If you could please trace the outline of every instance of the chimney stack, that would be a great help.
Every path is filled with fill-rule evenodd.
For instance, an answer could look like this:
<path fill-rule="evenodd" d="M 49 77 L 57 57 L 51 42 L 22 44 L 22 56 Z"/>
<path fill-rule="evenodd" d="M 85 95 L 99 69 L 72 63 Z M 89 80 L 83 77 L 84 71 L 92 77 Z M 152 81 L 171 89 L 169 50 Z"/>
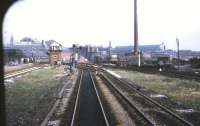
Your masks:
<path fill-rule="evenodd" d="M 137 12 L 137 0 L 134 0 L 134 54 L 138 54 L 138 25 Z"/>

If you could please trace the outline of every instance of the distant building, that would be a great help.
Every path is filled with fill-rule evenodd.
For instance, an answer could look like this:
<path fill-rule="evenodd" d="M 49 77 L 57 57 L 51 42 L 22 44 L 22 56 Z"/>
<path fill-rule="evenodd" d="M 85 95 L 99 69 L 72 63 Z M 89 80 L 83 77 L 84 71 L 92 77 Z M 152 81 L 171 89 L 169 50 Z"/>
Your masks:
<path fill-rule="evenodd" d="M 48 50 L 47 50 L 41 46 L 41 44 L 39 45 L 15 45 L 12 47 L 4 47 L 4 56 L 6 60 L 5 59 L 5 64 L 10 64 L 10 62 L 13 62 L 13 58 L 10 58 L 15 55 L 11 53 L 15 53 L 14 49 L 15 50 L 19 50 L 18 51 L 16 51 L 21 53 L 20 56 L 16 56 L 16 58 L 14 59 L 18 58 L 15 62 L 16 66 L 18 64 L 32 62 L 44 63 L 48 63 L 49 61 L 48 54 Z"/>
<path fill-rule="evenodd" d="M 56 41 L 54 40 L 48 40 L 46 41 L 42 40 L 42 46 L 49 50 L 50 45 Z"/>
<path fill-rule="evenodd" d="M 17 65 L 21 63 L 22 62 L 24 62 L 20 60 L 23 59 L 24 55 L 22 51 L 23 50 L 11 48 L 4 48 L 4 64 L 7 65 Z"/>
<path fill-rule="evenodd" d="M 163 46 L 165 45 L 161 44 L 159 45 L 143 45 L 139 46 L 139 50 L 144 53 L 159 52 L 160 52 L 164 51 L 164 47 Z M 111 53 L 114 54 L 120 54 L 133 53 L 133 46 L 117 46 L 114 48 L 112 48 Z"/>
<path fill-rule="evenodd" d="M 62 55 L 62 63 L 67 63 L 68 65 L 71 61 L 72 52 L 71 54 L 71 52 L 62 52 L 61 57 Z"/>
<path fill-rule="evenodd" d="M 187 61 L 189 61 L 189 59 L 196 58 L 200 58 L 200 51 L 196 51 L 186 50 L 181 50 L 179 51 L 180 59 Z"/>
<path fill-rule="evenodd" d="M 15 42 L 14 45 L 15 46 L 28 45 L 37 45 L 35 46 L 40 45 L 41 45 L 41 42 L 39 40 L 30 38 L 29 37 L 26 37 L 22 38 L 19 42 Z"/>
<path fill-rule="evenodd" d="M 62 57 L 61 53 L 62 51 L 62 45 L 57 42 L 53 42 L 50 46 L 49 51 L 50 55 L 49 56 L 50 64 L 53 65 L 61 65 Z"/>
<path fill-rule="evenodd" d="M 67 64 L 69 64 L 71 61 L 72 55 L 72 51 L 67 48 L 63 47 L 62 50 L 62 55 L 61 53 L 62 59 L 62 63 Z"/>

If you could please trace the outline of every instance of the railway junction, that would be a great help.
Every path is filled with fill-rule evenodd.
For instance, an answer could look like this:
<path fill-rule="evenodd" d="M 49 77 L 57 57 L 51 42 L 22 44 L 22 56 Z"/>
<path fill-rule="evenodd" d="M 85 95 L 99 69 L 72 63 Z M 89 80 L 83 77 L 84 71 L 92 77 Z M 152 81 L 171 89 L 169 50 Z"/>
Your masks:
<path fill-rule="evenodd" d="M 74 45 L 73 46 L 69 64 L 62 61 L 62 45 L 54 41 L 50 46 L 49 51 L 49 64 L 33 63 L 30 65 L 25 66 L 14 69 L 5 69 L 4 79 L 6 90 L 6 111 L 7 115 L 6 120 L 8 126 L 19 125 L 25 126 L 29 125 L 52 126 L 118 126 L 116 125 L 126 126 L 196 126 L 200 125 L 200 105 L 199 101 L 200 93 L 200 81 L 199 74 L 193 73 L 185 73 L 178 71 L 166 71 L 157 70 L 157 68 L 151 67 L 132 66 L 120 67 L 113 64 L 95 64 L 82 58 L 80 52 L 81 47 Z M 138 62 L 137 57 L 138 55 L 137 50 L 133 56 Z"/>
<path fill-rule="evenodd" d="M 200 120 L 200 65 L 199 52 L 179 50 L 179 39 L 176 37 L 177 47 L 177 52 L 172 50 L 166 50 L 164 43 L 158 45 L 140 46 L 138 36 L 138 25 L 137 0 L 134 0 L 134 47 L 128 46 L 129 52 L 126 47 L 121 47 L 112 49 L 110 40 L 108 48 L 86 45 L 73 44 L 71 48 L 64 48 L 61 44 L 54 40 L 42 41 L 36 41 L 26 37 L 15 43 L 12 36 L 9 45 L 4 49 L 5 55 L 1 57 L 5 61 L 0 60 L 4 69 L 4 76 L 2 80 L 3 94 L 5 88 L 5 104 L 6 122 L 7 126 L 200 126 Z M 2 117 L 1 122 L 5 121 Z"/>
<path fill-rule="evenodd" d="M 65 65 L 55 66 L 46 65 L 34 66 L 27 68 L 14 71 L 5 75 L 5 82 L 7 90 L 6 101 L 8 107 L 7 110 L 7 119 L 8 125 L 26 125 L 57 126 L 114 126 L 118 125 L 129 126 L 170 126 L 174 125 L 179 126 L 191 126 L 200 124 L 198 107 L 192 109 L 178 101 L 177 102 L 172 99 L 166 94 L 160 94 L 157 92 L 149 89 L 143 85 L 140 85 L 125 77 L 125 73 L 121 74 L 116 69 L 112 68 L 104 67 L 93 64 L 79 63 L 74 70 L 73 75 Z M 17 108 L 12 108 L 14 104 Z M 23 104 L 23 108 L 19 106 Z"/>

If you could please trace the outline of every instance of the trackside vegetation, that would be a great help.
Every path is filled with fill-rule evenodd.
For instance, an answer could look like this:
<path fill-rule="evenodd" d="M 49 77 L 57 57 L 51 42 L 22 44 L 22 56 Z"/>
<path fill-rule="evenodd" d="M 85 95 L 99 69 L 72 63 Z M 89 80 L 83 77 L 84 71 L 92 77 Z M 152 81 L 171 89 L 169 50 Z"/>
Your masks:
<path fill-rule="evenodd" d="M 5 80 L 6 90 L 6 111 L 7 125 L 10 126 L 35 126 L 40 125 L 41 121 L 43 120 L 54 103 L 59 92 L 63 85 L 62 81 L 65 79 L 63 74 L 64 70 L 62 67 L 52 68 L 53 67 L 48 67 L 48 68 L 37 70 L 17 78 L 13 79 L 11 79 L 8 81 Z"/>
<path fill-rule="evenodd" d="M 122 77 L 127 78 L 132 81 L 141 86 L 146 88 L 146 89 L 154 91 L 158 93 L 158 94 L 162 94 L 165 95 L 170 98 L 174 101 L 178 103 L 193 109 L 200 110 L 200 82 L 194 80 L 190 80 L 177 78 L 170 77 L 156 74 L 152 74 L 142 73 L 134 71 L 127 71 L 120 69 L 109 69 L 111 70 L 118 74 Z"/>

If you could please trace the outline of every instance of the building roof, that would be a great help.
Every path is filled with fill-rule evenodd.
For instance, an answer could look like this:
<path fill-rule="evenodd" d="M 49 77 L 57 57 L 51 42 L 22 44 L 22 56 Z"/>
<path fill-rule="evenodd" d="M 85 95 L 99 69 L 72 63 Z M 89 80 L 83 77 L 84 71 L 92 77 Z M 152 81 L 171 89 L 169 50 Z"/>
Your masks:
<path fill-rule="evenodd" d="M 39 46 L 35 46 L 25 45 L 27 46 L 23 45 L 19 46 L 19 45 L 12 48 L 6 48 L 4 49 L 6 54 L 7 53 L 8 53 L 9 50 L 17 50 L 21 51 L 24 57 L 33 57 L 31 56 L 36 57 L 48 57 L 48 53 L 47 55 L 48 50 Z"/>
<path fill-rule="evenodd" d="M 55 41 L 49 45 L 51 46 L 49 47 L 61 46 L 63 46 L 61 44 Z"/>
<path fill-rule="evenodd" d="M 139 49 L 143 52 L 158 52 L 162 51 L 161 45 L 142 45 L 138 47 L 140 48 Z M 116 46 L 116 47 L 111 49 L 112 53 L 118 53 L 116 54 L 123 53 L 129 53 L 133 52 L 134 46 Z"/>

